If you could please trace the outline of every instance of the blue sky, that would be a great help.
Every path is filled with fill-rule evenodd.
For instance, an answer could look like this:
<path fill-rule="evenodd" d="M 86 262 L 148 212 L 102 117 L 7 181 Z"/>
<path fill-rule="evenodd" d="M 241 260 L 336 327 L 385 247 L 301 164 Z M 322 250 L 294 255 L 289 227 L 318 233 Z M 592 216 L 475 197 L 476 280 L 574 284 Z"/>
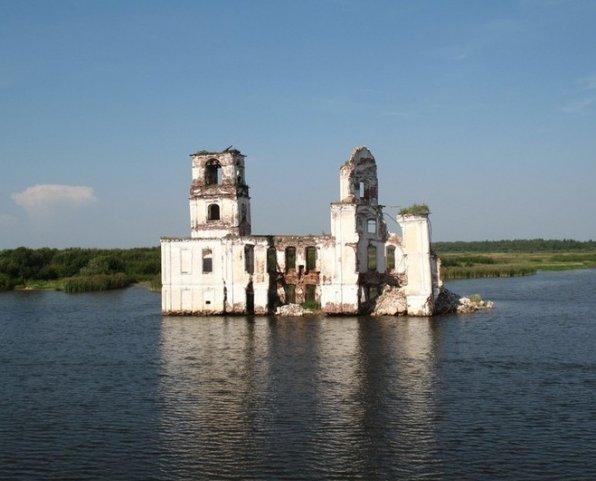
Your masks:
<path fill-rule="evenodd" d="M 247 179 L 251 188 L 254 233 L 318 233 L 329 230 L 329 203 L 338 199 L 338 170 L 355 145 L 368 145 L 379 166 L 381 202 L 391 207 L 426 201 L 431 208 L 434 240 L 467 240 L 540 237 L 596 239 L 596 1 L 548 0 L 421 2 L 375 1 L 150 1 L 20 2 L 0 0 L 0 246 L 114 246 L 157 245 L 160 235 L 188 235 L 189 153 L 201 148 L 222 149 L 232 144 L 247 154 Z"/>

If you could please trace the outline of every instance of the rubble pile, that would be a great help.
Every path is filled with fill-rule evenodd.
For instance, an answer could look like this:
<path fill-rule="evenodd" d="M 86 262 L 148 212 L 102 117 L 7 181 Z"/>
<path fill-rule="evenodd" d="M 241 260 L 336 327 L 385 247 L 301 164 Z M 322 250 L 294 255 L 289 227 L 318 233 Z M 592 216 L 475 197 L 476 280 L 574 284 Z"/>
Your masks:
<path fill-rule="evenodd" d="M 277 308 L 275 314 L 278 316 L 302 316 L 308 314 L 312 312 L 298 304 L 285 304 L 287 305 L 282 305 Z"/>
<path fill-rule="evenodd" d="M 475 295 L 468 297 L 462 297 L 454 293 L 443 287 L 435 303 L 435 314 L 460 313 L 468 313 L 491 308 L 494 306 L 494 302 L 483 300 L 479 295 Z"/>
<path fill-rule="evenodd" d="M 386 285 L 382 292 L 376 300 L 375 305 L 371 314 L 374 316 L 386 316 L 405 315 L 407 312 L 407 306 L 405 294 L 403 292 L 399 287 Z"/>

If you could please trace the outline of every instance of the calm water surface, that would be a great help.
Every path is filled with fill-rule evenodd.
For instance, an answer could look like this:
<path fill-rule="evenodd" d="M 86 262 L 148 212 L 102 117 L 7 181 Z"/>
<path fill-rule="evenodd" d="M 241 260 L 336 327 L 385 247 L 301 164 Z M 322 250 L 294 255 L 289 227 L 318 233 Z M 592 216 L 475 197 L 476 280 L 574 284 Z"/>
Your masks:
<path fill-rule="evenodd" d="M 158 295 L 139 288 L 106 293 L 75 295 L 48 292 L 0 293 L 0 479 L 98 479 L 121 480 L 182 479 L 204 480 L 289 479 L 307 480 L 442 479 L 596 479 L 596 270 L 540 274 L 529 278 L 451 282 L 450 287 L 460 293 L 480 293 L 498 303 L 493 311 L 464 316 L 449 316 L 433 319 L 399 318 L 306 318 L 275 320 L 264 318 L 161 318 Z"/>

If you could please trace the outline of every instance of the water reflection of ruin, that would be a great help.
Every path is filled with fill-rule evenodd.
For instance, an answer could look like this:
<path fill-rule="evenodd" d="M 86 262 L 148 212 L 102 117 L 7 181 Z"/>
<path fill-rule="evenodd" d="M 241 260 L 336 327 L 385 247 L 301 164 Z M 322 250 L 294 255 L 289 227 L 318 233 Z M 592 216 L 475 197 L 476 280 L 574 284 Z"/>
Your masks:
<path fill-rule="evenodd" d="M 373 321 L 365 318 L 325 319 L 308 318 L 279 321 L 260 318 L 250 322 L 244 318 L 208 319 L 179 318 L 162 323 L 163 374 L 160 386 L 166 413 L 162 433 L 168 446 L 186 462 L 180 465 L 195 473 L 220 473 L 231 478 L 240 473 L 256 477 L 287 474 L 308 468 L 313 476 L 324 466 L 326 472 L 349 475 L 369 473 L 404 474 L 400 467 L 414 468 L 435 458 L 436 452 L 434 425 L 435 414 L 436 360 L 440 329 L 432 320 L 383 318 Z"/>

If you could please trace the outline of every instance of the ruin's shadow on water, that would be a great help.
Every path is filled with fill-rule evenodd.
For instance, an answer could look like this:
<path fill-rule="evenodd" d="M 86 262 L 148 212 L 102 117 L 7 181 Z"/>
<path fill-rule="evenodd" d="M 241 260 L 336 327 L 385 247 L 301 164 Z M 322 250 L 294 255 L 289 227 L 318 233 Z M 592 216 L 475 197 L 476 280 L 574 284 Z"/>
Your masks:
<path fill-rule="evenodd" d="M 274 319 L 161 317 L 158 312 L 159 297 L 141 289 L 75 296 L 52 293 L 13 293 L 0 295 L 2 333 L 0 419 L 0 478 L 137 479 L 551 479 L 596 477 L 593 461 L 596 453 L 594 395 L 596 384 L 596 355 L 593 350 L 596 271 L 542 274 L 529 278 L 450 282 L 450 288 L 466 294 L 477 292 L 498 303 L 494 311 L 432 319 L 398 318 L 317 318 Z"/>

